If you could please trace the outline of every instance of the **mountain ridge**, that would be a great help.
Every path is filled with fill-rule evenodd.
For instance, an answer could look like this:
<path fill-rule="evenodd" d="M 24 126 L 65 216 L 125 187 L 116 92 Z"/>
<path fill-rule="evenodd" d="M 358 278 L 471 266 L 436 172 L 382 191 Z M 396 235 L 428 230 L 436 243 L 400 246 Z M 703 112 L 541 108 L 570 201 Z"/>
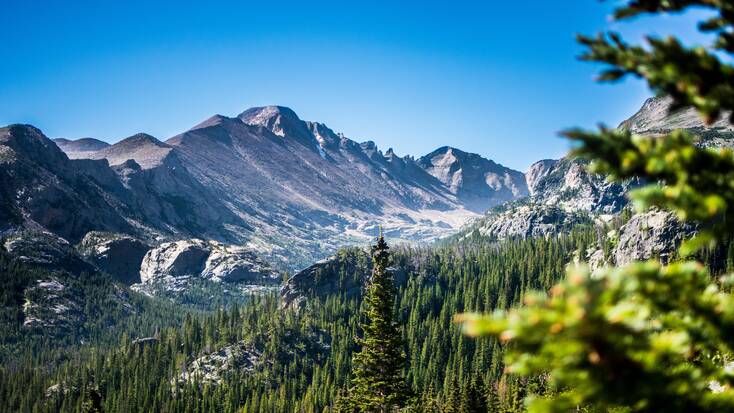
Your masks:
<path fill-rule="evenodd" d="M 49 142 L 58 153 L 57 165 L 48 172 L 52 175 L 71 168 L 97 184 L 107 209 L 129 225 L 115 228 L 100 222 L 89 222 L 85 230 L 121 232 L 141 238 L 152 244 L 189 237 L 195 237 L 248 246 L 287 268 L 303 266 L 332 253 L 340 246 L 363 242 L 376 234 L 380 225 L 393 240 L 429 242 L 457 229 L 488 207 L 525 196 L 527 191 L 523 174 L 477 155 L 453 149 L 459 155 L 458 164 L 447 166 L 456 177 L 449 186 L 435 166 L 427 171 L 425 157 L 399 156 L 391 148 L 384 152 L 371 141 L 357 142 L 335 132 L 323 123 L 301 120 L 293 110 L 282 106 L 263 106 L 246 110 L 236 117 L 215 115 L 166 140 L 140 133 L 94 151 L 76 151 L 72 160 L 61 151 L 64 146 L 72 152 L 66 141 L 51 142 L 37 130 L 42 143 Z M 75 234 L 73 241 L 78 241 L 84 234 Z"/>

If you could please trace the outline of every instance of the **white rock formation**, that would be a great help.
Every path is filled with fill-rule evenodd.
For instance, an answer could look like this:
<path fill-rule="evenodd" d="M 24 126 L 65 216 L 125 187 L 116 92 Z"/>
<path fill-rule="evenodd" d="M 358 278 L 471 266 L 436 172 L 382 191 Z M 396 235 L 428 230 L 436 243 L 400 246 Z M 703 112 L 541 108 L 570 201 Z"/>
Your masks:
<path fill-rule="evenodd" d="M 215 282 L 242 282 L 250 284 L 274 284 L 280 280 L 280 275 L 250 250 L 244 247 L 227 245 L 213 241 L 206 242 L 198 239 L 190 239 L 165 243 L 149 251 L 143 259 L 140 269 L 140 279 L 142 283 L 149 283 L 169 279 L 196 277 Z"/>

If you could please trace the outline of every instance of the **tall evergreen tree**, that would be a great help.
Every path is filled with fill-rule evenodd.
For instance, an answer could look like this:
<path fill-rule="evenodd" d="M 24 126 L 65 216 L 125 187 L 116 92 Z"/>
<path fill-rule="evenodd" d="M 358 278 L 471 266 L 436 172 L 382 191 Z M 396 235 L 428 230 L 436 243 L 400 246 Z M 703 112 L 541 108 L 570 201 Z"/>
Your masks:
<path fill-rule="evenodd" d="M 373 264 L 373 271 L 367 286 L 363 309 L 364 322 L 361 326 L 364 337 L 356 341 L 362 349 L 354 355 L 354 361 L 352 385 L 348 396 L 350 408 L 358 412 L 377 412 L 382 413 L 394 411 L 406 404 L 408 397 L 408 390 L 404 376 L 404 369 L 406 362 L 403 338 L 394 313 L 396 290 L 392 273 L 388 269 L 390 262 L 389 248 L 381 233 L 376 244 L 371 249 Z"/>
<path fill-rule="evenodd" d="M 481 376 L 476 376 L 474 379 L 464 384 L 464 388 L 462 394 L 462 404 L 461 413 L 486 413 L 488 410 L 487 395 L 484 381 Z"/>
<path fill-rule="evenodd" d="M 86 395 L 85 399 L 82 405 L 82 413 L 100 413 L 104 412 L 102 405 L 102 398 L 97 389 L 97 388 L 91 386 L 87 388 Z"/>

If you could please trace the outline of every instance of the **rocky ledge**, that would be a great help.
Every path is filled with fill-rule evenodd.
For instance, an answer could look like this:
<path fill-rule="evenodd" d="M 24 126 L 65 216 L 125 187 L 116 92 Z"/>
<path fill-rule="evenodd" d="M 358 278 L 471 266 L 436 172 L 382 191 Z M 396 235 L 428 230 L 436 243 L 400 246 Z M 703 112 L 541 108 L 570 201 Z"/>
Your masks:
<path fill-rule="evenodd" d="M 204 241 L 197 239 L 189 239 L 165 243 L 148 251 L 143 258 L 140 268 L 140 281 L 142 286 L 151 285 L 163 286 L 168 290 L 175 290 L 185 288 L 186 283 L 190 280 L 197 280 L 255 286 L 270 286 L 277 285 L 281 278 L 280 274 L 253 252 L 244 247 L 223 244 L 215 241 Z"/>
<path fill-rule="evenodd" d="M 127 235 L 94 231 L 88 233 L 77 247 L 80 254 L 85 260 L 124 284 L 129 285 L 140 282 L 140 269 L 143 258 L 151 247 L 141 240 Z"/>
<path fill-rule="evenodd" d="M 694 234 L 695 228 L 691 225 L 680 223 L 671 212 L 657 210 L 651 210 L 644 213 L 636 214 L 624 225 L 620 228 L 618 241 L 614 251 L 614 257 L 617 265 L 624 265 L 636 260 L 643 260 L 656 258 L 664 263 L 668 263 L 674 255 L 681 242 Z"/>

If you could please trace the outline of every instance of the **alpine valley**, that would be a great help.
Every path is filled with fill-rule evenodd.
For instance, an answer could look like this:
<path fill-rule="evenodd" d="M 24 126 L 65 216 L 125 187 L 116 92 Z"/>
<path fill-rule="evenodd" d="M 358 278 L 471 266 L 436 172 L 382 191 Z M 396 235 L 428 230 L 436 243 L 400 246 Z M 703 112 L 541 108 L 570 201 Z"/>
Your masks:
<path fill-rule="evenodd" d="M 415 412 L 523 411 L 522 398 L 529 392 L 544 392 L 544 380 L 522 379 L 504 374 L 501 342 L 488 338 L 473 340 L 462 335 L 451 317 L 465 311 L 487 312 L 519 305 L 529 290 L 548 290 L 563 276 L 566 264 L 585 260 L 594 269 L 638 259 L 674 260 L 676 247 L 697 228 L 679 223 L 672 214 L 656 210 L 634 215 L 626 195 L 640 180 L 613 183 L 588 171 L 586 162 L 570 157 L 537 161 L 524 173 L 447 145 L 419 158 L 381 150 L 372 141 L 356 142 L 318 122 L 302 121 L 292 109 L 279 106 L 253 107 L 234 117 L 216 115 L 165 141 L 143 133 L 110 144 L 93 138 L 52 140 L 32 125 L 9 125 L 0 130 L 0 412 L 106 412 L 330 412 L 350 375 L 364 287 L 374 264 L 366 248 L 381 232 L 392 246 L 392 271 L 397 285 L 397 311 L 407 354 L 406 378 Z M 705 126 L 691 109 L 671 110 L 669 97 L 647 99 L 641 109 L 618 127 L 652 136 L 682 127 L 699 136 L 702 147 L 732 147 L 734 128 L 724 120 Z M 734 249 L 727 246 L 704 257 L 715 274 L 734 262 Z"/>

